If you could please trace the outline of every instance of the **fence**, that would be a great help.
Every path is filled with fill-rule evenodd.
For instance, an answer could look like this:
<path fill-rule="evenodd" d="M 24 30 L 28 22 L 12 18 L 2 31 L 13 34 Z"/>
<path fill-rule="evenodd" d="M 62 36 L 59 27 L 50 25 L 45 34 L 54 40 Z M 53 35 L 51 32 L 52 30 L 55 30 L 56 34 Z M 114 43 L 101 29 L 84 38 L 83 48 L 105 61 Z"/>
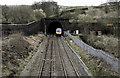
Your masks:
<path fill-rule="evenodd" d="M 120 60 L 119 59 L 112 56 L 105 52 L 101 50 L 96 49 L 81 41 L 76 38 L 73 37 L 69 32 L 65 32 L 65 35 L 69 35 L 67 36 L 72 39 L 76 44 L 84 50 L 86 51 L 93 56 L 97 57 L 104 60 L 106 63 L 107 61 L 107 65 L 108 63 L 115 71 L 116 72 L 120 74 Z"/>

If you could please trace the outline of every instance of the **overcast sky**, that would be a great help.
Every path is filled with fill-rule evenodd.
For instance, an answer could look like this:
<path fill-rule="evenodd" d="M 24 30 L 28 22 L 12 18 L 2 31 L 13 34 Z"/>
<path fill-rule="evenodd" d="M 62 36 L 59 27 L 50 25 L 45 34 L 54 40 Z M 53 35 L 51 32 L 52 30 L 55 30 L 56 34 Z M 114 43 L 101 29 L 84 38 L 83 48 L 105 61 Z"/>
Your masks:
<path fill-rule="evenodd" d="M 100 3 L 104 3 L 108 1 L 106 0 L 52 0 L 58 2 L 58 5 L 71 6 L 92 6 L 90 5 L 96 6 L 102 4 Z M 42 0 L 0 0 L 0 5 L 6 5 L 4 4 L 9 5 L 31 5 L 35 2 L 44 1 Z M 44 0 L 47 1 L 49 0 Z"/>

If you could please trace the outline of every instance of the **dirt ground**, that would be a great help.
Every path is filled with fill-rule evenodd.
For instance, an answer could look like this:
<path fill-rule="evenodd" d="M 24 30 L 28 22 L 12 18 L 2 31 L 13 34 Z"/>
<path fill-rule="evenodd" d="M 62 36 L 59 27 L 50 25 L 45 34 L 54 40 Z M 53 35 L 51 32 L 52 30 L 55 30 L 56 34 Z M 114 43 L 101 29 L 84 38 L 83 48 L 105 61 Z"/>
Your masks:
<path fill-rule="evenodd" d="M 23 34 L 19 33 L 15 34 L 12 34 L 6 37 L 3 37 L 2 40 L 2 75 L 5 76 L 15 76 L 19 75 L 19 74 L 24 68 L 24 67 L 32 57 L 37 50 L 37 48 L 39 44 L 42 40 L 43 34 L 39 34 L 41 33 L 35 35 L 25 36 Z"/>

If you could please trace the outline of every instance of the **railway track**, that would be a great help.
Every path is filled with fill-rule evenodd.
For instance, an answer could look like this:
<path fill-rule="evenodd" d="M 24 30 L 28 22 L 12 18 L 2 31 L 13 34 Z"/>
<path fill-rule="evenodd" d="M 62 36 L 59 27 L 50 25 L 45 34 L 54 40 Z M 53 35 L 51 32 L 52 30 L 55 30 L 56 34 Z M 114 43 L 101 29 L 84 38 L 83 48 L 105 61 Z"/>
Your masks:
<path fill-rule="evenodd" d="M 76 69 L 73 62 L 68 54 L 67 50 L 68 51 L 65 47 L 64 44 L 64 43 L 61 39 L 58 41 L 61 41 L 61 43 L 64 49 L 64 51 L 66 54 L 67 58 L 68 58 L 71 65 L 76 77 L 79 77 L 80 75 Z"/>
<path fill-rule="evenodd" d="M 26 66 L 26 68 L 22 73 L 21 75 L 24 76 L 37 76 L 37 78 L 41 78 L 45 76 L 49 76 L 51 78 L 58 77 L 62 77 L 60 76 L 67 78 L 71 77 L 75 77 L 77 78 L 81 76 L 88 76 L 88 73 L 86 72 L 81 64 L 80 60 L 77 57 L 68 46 L 65 41 L 62 37 L 57 37 L 53 35 L 49 35 L 46 41 L 46 46 L 44 43 L 44 48 L 41 49 L 43 49 L 42 53 L 40 52 L 39 51 L 36 55 L 36 60 L 33 60 L 38 62 L 33 62 L 31 65 L 31 69 L 29 65 L 27 66 L 29 67 L 28 70 Z"/>

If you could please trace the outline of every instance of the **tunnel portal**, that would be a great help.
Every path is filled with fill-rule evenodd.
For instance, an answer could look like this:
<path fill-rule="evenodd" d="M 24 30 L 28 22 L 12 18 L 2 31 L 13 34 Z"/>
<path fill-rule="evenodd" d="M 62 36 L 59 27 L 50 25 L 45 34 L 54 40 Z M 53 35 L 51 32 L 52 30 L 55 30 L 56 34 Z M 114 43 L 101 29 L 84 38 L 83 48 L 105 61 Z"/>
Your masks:
<path fill-rule="evenodd" d="M 56 34 L 56 28 L 61 28 L 62 30 L 62 34 L 61 35 L 65 34 L 64 33 L 63 31 L 65 31 L 69 30 L 70 26 L 69 19 L 67 19 L 59 17 L 52 17 L 48 18 L 45 18 L 41 20 L 42 24 L 41 22 L 41 26 L 44 26 L 40 28 L 43 28 L 43 32 L 47 35 L 48 34 Z"/>
<path fill-rule="evenodd" d="M 56 22 L 51 22 L 49 25 L 48 30 L 48 34 L 56 34 L 56 30 L 57 28 L 61 28 L 62 30 L 62 34 L 63 32 L 63 28 L 61 24 L 62 23 Z"/>

